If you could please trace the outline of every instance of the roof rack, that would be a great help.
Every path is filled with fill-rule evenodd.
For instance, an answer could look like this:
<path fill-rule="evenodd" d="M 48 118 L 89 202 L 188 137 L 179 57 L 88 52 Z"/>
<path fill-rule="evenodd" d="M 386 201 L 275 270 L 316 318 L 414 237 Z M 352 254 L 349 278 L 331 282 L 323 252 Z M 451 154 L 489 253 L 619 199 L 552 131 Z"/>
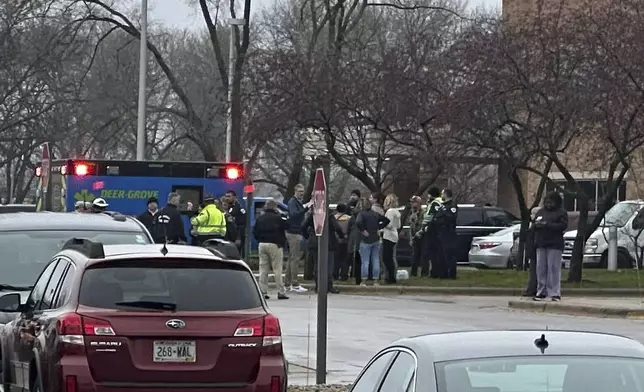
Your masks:
<path fill-rule="evenodd" d="M 230 260 L 224 253 L 218 250 L 211 247 L 206 247 L 206 249 L 212 253 L 215 256 L 219 257 L 224 260 Z"/>
<path fill-rule="evenodd" d="M 103 244 L 99 242 L 94 242 L 88 239 L 82 238 L 72 238 L 63 245 L 62 250 L 74 250 L 79 252 L 91 259 L 101 259 L 105 258 Z"/>
<path fill-rule="evenodd" d="M 104 211 L 100 213 L 102 213 L 107 215 L 113 218 L 113 220 L 121 222 L 125 222 L 127 219 L 128 218 L 124 215 L 118 212 L 114 211 Z"/>

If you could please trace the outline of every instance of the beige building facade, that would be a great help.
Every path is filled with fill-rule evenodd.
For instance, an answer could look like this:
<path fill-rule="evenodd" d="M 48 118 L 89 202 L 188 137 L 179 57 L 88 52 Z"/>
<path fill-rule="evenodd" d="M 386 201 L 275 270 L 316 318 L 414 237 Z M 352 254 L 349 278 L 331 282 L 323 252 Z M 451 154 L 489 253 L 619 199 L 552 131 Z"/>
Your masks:
<path fill-rule="evenodd" d="M 589 197 L 589 211 L 597 211 L 607 191 L 610 161 L 610 157 L 601 157 L 600 154 L 610 155 L 614 149 L 604 143 L 584 140 L 568 147 L 565 152 L 560 158 L 571 175 Z M 506 22 L 513 23 L 523 23 L 538 14 L 570 10 L 576 7 L 584 7 L 588 0 L 502 0 L 502 7 L 503 17 Z M 617 194 L 617 201 L 639 199 L 644 197 L 644 147 L 631 156 L 631 168 L 620 185 Z M 509 177 L 508 168 L 501 162 L 499 166 L 498 195 L 497 199 L 498 205 L 518 215 L 519 211 L 517 197 Z M 535 201 L 538 187 L 541 180 L 539 175 L 525 171 L 521 171 L 520 176 L 523 187 L 523 194 L 529 206 Z M 567 182 L 563 174 L 553 166 L 552 170 L 548 174 L 550 185 L 546 185 L 546 191 L 553 190 L 552 182 L 566 189 Z M 579 211 L 579 206 L 574 197 L 563 193 L 564 205 L 568 211 Z M 536 169 L 544 168 L 537 163 L 530 165 Z M 619 169 L 614 174 L 615 178 L 619 173 Z"/>

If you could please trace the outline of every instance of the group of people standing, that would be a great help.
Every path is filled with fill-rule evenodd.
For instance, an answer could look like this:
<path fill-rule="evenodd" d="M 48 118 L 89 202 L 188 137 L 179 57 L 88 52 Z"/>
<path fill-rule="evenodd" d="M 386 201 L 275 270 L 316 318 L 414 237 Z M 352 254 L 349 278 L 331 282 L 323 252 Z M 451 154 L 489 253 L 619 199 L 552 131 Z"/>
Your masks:
<path fill-rule="evenodd" d="M 234 191 L 228 191 L 224 197 L 217 199 L 211 196 L 206 196 L 198 210 L 193 212 L 194 207 L 192 201 L 187 201 L 185 209 L 191 217 L 190 222 L 192 226 L 189 240 L 186 235 L 184 224 L 179 207 L 181 203 L 181 194 L 173 192 L 168 195 L 167 203 L 163 208 L 159 208 L 158 199 L 154 197 L 148 198 L 146 210 L 138 216 L 138 220 L 142 222 L 149 230 L 155 242 L 160 243 L 191 243 L 195 245 L 199 245 L 208 239 L 217 238 L 226 240 L 236 244 L 240 252 L 243 248 L 245 223 L 245 211 L 237 199 Z"/>
<path fill-rule="evenodd" d="M 267 299 L 268 270 L 272 267 L 275 276 L 279 299 L 288 299 L 287 292 L 303 293 L 308 290 L 300 285 L 299 272 L 306 253 L 305 276 L 311 274 L 317 284 L 327 284 L 328 293 L 338 293 L 333 280 L 347 280 L 354 276 L 356 284 L 361 286 L 397 283 L 396 247 L 401 237 L 407 235 L 402 229 L 405 224 L 409 225 L 413 250 L 412 274 L 417 275 L 419 267 L 423 276 L 452 279 L 456 277 L 456 219 L 458 208 L 452 199 L 452 192 L 448 189 L 443 190 L 442 195 L 438 188 L 430 189 L 426 208 L 420 196 L 411 197 L 409 206 L 401 213 L 398 197 L 392 193 L 385 197 L 378 193 L 371 193 L 366 201 L 359 190 L 353 190 L 347 203 L 338 204 L 334 212 L 329 211 L 326 222 L 329 231 L 328 252 L 329 276 L 317 278 L 318 241 L 314 233 L 312 202 L 304 203 L 305 187 L 299 183 L 295 188 L 293 196 L 288 202 L 288 219 L 282 219 L 277 211 L 277 204 L 271 200 L 267 201 L 264 214 L 255 221 L 254 234 L 260 245 L 260 285 Z M 282 266 L 283 249 L 289 247 L 286 265 Z M 284 282 L 280 277 L 284 269 Z"/>

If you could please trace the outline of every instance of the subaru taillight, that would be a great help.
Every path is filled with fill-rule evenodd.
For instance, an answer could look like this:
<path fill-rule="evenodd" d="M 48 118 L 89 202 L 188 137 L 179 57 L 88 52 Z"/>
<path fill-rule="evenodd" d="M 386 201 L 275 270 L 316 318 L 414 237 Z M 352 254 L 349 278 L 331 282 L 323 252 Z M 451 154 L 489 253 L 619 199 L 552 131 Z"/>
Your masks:
<path fill-rule="evenodd" d="M 278 318 L 272 315 L 266 315 L 266 316 L 241 322 L 237 327 L 234 334 L 235 337 L 263 337 L 262 344 L 264 350 L 264 354 L 270 355 L 273 354 L 282 354 L 282 345 L 281 330 Z"/>
<path fill-rule="evenodd" d="M 58 319 L 57 326 L 57 331 L 59 338 L 67 347 L 67 354 L 79 353 L 84 351 L 73 348 L 85 345 L 84 336 L 114 336 L 115 332 L 108 321 L 80 315 L 76 313 L 70 313 L 62 316 Z"/>

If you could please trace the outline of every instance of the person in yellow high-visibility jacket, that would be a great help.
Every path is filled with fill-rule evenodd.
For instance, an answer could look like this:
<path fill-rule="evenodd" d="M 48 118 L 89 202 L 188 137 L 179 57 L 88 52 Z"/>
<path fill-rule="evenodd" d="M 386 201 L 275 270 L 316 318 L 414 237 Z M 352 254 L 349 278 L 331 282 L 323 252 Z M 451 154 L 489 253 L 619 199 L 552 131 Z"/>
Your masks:
<path fill-rule="evenodd" d="M 198 215 L 192 218 L 191 222 L 196 239 L 197 245 L 202 243 L 207 240 L 213 238 L 219 238 L 224 239 L 226 232 L 226 219 L 224 213 L 215 204 L 215 198 L 207 196 L 204 200 L 204 206 L 201 210 Z"/>

